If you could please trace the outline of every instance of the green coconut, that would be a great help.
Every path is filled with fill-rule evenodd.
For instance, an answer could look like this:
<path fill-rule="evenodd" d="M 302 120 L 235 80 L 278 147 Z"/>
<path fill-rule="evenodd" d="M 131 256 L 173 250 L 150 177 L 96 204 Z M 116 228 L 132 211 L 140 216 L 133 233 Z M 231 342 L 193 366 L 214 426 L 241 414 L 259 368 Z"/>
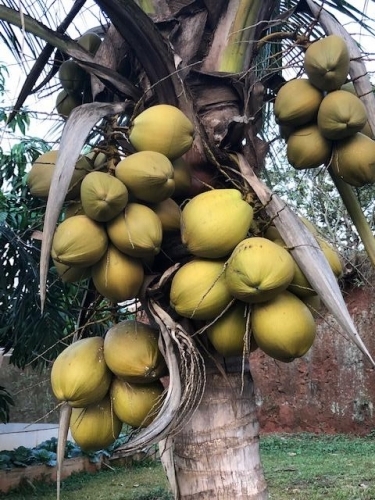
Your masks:
<path fill-rule="evenodd" d="M 109 244 L 107 250 L 100 260 L 92 266 L 91 274 L 95 287 L 99 292 L 102 295 L 113 302 L 123 302 L 135 298 L 138 294 L 144 279 L 144 270 L 141 260 L 128 256 L 121 252 L 113 245 Z"/>
<path fill-rule="evenodd" d="M 316 331 L 316 327 L 314 319 L 311 312 L 304 302 L 288 291 L 283 291 L 271 300 L 263 303 L 255 304 L 252 311 L 251 318 L 251 326 L 255 341 L 261 350 L 271 357 L 280 361 L 289 362 L 304 355 L 311 347 L 315 339 Z"/>
<path fill-rule="evenodd" d="M 194 256 L 206 258 L 222 258 L 231 252 L 237 244 L 246 237 L 253 219 L 253 208 L 243 198 L 241 192 L 236 189 L 215 189 L 194 196 L 184 207 L 181 216 L 181 235 L 182 241 Z"/>
<path fill-rule="evenodd" d="M 77 41 L 79 45 L 93 55 L 97 52 L 98 49 L 102 42 L 101 37 L 97 34 L 95 32 L 91 32 L 89 31 L 80 36 Z"/>
<path fill-rule="evenodd" d="M 232 299 L 232 297 L 226 285 L 224 273 L 224 262 L 219 260 L 198 259 L 198 258 L 185 264 L 178 269 L 172 280 L 170 292 L 170 304 L 177 313 L 184 317 L 200 320 L 200 319 L 207 320 L 217 317 L 228 306 Z"/>
<path fill-rule="evenodd" d="M 366 108 L 360 99 L 355 95 L 349 92 L 342 90 L 337 90 L 327 94 L 324 98 L 320 106 L 317 118 L 317 123 L 320 131 L 323 136 L 330 140 L 341 140 L 351 136 L 363 129 L 367 121 Z"/>
<path fill-rule="evenodd" d="M 51 253 L 52 258 L 56 261 L 66 265 L 85 267 L 89 267 L 98 262 L 107 250 L 108 238 L 104 226 L 94 221 L 85 215 L 77 215 L 66 219 L 58 225 L 53 238 Z"/>
<path fill-rule="evenodd" d="M 161 153 L 172 160 L 182 156 L 192 146 L 194 134 L 194 126 L 187 116 L 177 107 L 166 104 L 159 104 L 151 107 L 143 111 L 132 121 L 129 134 L 129 139 L 134 148 L 138 151 L 153 151 Z"/>
<path fill-rule="evenodd" d="M 57 150 L 51 150 L 39 156 L 32 165 L 32 166 L 27 176 L 27 182 L 31 195 L 43 199 L 47 199 L 49 194 L 52 179 L 55 169 L 55 165 L 57 160 L 58 152 Z M 77 198 L 79 196 L 81 183 L 86 173 L 75 168 L 69 186 L 65 199 L 70 200 Z"/>
<path fill-rule="evenodd" d="M 350 60 L 349 51 L 345 41 L 342 37 L 333 34 L 319 40 L 311 44 L 305 52 L 304 61 L 304 65 L 305 71 L 311 83 L 319 89 L 326 91 L 332 91 L 340 88 L 345 81 L 349 71 Z"/>
<path fill-rule="evenodd" d="M 259 237 L 252 237 L 244 240 L 236 246 L 227 263 L 225 278 L 226 284 L 232 296 L 245 302 L 253 303 L 266 301 L 271 299 L 289 286 L 294 276 L 294 261 L 288 251 L 281 246 L 265 238 Z"/>
<path fill-rule="evenodd" d="M 129 382 L 144 384 L 156 381 L 162 376 L 166 374 L 166 365 L 158 345 L 159 336 L 159 332 L 147 324 L 136 320 L 125 320 L 113 326 L 107 331 L 104 342 L 104 355 L 106 363 L 112 372 L 118 377 Z"/>
<path fill-rule="evenodd" d="M 115 377 L 111 385 L 110 394 L 114 412 L 123 423 L 135 428 L 142 428 L 148 426 L 156 417 L 162 405 L 164 389 L 162 383 L 158 381 L 147 384 L 133 384 Z"/>
<path fill-rule="evenodd" d="M 69 95 L 78 96 L 84 89 L 85 85 L 87 81 L 88 75 L 75 61 L 70 59 L 63 62 L 60 67 L 58 74 L 60 83 L 63 88 Z"/>
<path fill-rule="evenodd" d="M 140 200 L 151 203 L 156 203 L 164 200 L 170 197 L 174 193 L 175 186 L 173 177 L 174 173 L 172 164 L 166 156 L 160 153 L 151 151 L 142 151 L 131 155 L 125 158 L 118 163 L 115 169 L 115 176 L 123 182 L 134 197 Z"/>
<path fill-rule="evenodd" d="M 77 107 L 83 103 L 81 97 L 69 95 L 63 88 L 58 94 L 56 98 L 55 105 L 56 110 L 59 115 L 65 119 L 67 119 L 71 112 Z"/>
<path fill-rule="evenodd" d="M 125 207 L 128 201 L 128 192 L 126 186 L 118 179 L 110 174 L 98 171 L 88 173 L 84 178 L 81 185 L 80 194 L 81 201 L 85 214 L 95 221 L 106 222 L 118 215 Z"/>
<path fill-rule="evenodd" d="M 331 157 L 332 143 L 322 135 L 318 126 L 314 123 L 298 128 L 292 133 L 290 135 L 287 142 L 287 157 L 289 162 L 294 168 L 299 170 L 302 169 L 315 168 L 327 163 Z"/>
<path fill-rule="evenodd" d="M 241 356 L 254 350 L 255 346 L 251 341 L 250 326 L 248 322 L 248 306 L 241 301 L 237 301 L 220 317 L 212 324 L 206 330 L 208 338 L 215 349 L 218 353 L 225 357 L 234 356 Z"/>
<path fill-rule="evenodd" d="M 174 171 L 174 175 L 175 189 L 173 195 L 174 198 L 177 198 L 186 196 L 189 194 L 192 184 L 192 178 L 191 169 L 188 163 L 184 158 L 180 157 L 172 161 Z"/>
<path fill-rule="evenodd" d="M 173 232 L 180 231 L 181 210 L 178 204 L 171 198 L 168 198 L 156 204 L 150 205 L 150 207 L 155 213 L 161 221 L 163 234 L 165 232 Z"/>
<path fill-rule="evenodd" d="M 349 184 L 356 187 L 361 187 L 367 184 L 373 184 L 375 181 L 375 141 L 361 133 L 358 133 L 353 136 L 345 140 L 337 142 L 334 148 L 331 167 L 335 175 L 339 177 Z"/>
<path fill-rule="evenodd" d="M 108 391 L 112 379 L 112 375 L 104 360 L 104 341 L 102 337 L 91 337 L 79 340 L 71 344 L 59 354 L 52 366 L 51 373 L 51 380 L 52 390 L 56 398 L 61 401 L 67 401 L 72 407 L 84 407 L 101 401 Z"/>
<path fill-rule="evenodd" d="M 123 425 L 119 418 L 114 414 L 109 394 L 100 402 L 89 406 L 85 408 L 73 408 L 70 420 L 70 430 L 73 439 L 80 448 L 86 452 L 91 452 L 101 450 L 109 447 L 119 436 Z"/>
<path fill-rule="evenodd" d="M 107 231 L 110 241 L 122 252 L 135 257 L 146 257 L 159 254 L 162 240 L 162 224 L 160 219 L 152 209 L 139 203 L 128 203 L 124 211 L 116 217 L 107 223 Z"/>
<path fill-rule="evenodd" d="M 53 261 L 57 272 L 59 276 L 63 282 L 74 283 L 89 278 L 91 275 L 91 267 L 68 266 L 56 261 Z"/>
<path fill-rule="evenodd" d="M 311 84 L 308 79 L 301 78 L 291 80 L 284 84 L 277 93 L 274 106 L 274 112 L 277 122 L 281 125 L 287 125 L 292 127 L 296 127 L 304 125 L 315 120 L 317 116 L 320 105 L 323 99 L 323 93 Z"/>

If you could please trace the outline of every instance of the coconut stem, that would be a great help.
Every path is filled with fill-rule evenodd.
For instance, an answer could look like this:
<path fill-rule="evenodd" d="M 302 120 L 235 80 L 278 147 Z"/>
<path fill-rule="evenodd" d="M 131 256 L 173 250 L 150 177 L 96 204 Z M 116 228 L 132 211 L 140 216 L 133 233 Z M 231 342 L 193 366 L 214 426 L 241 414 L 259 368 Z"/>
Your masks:
<path fill-rule="evenodd" d="M 352 221 L 356 228 L 370 260 L 373 266 L 375 266 L 375 241 L 374 236 L 366 218 L 363 213 L 357 197 L 352 187 L 334 174 L 331 168 L 329 167 L 329 172 L 334 183 L 338 191 Z"/>

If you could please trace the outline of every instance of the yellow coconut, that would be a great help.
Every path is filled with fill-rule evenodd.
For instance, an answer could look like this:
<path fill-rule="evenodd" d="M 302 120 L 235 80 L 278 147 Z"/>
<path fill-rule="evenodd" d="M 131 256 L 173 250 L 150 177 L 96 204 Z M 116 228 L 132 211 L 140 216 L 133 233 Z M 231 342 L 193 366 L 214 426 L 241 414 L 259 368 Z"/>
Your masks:
<path fill-rule="evenodd" d="M 102 41 L 100 36 L 94 32 L 89 31 L 80 36 L 77 41 L 79 45 L 93 55 L 96 53 Z"/>
<path fill-rule="evenodd" d="M 112 375 L 104 360 L 104 342 L 102 337 L 91 337 L 79 340 L 71 344 L 59 354 L 52 366 L 51 373 L 51 380 L 52 390 L 57 399 L 61 401 L 67 401 L 72 407 L 83 407 L 100 401 L 108 391 L 112 379 Z"/>
<path fill-rule="evenodd" d="M 309 309 L 311 312 L 314 318 L 319 317 L 319 311 L 321 310 L 322 306 L 322 302 L 320 298 L 317 294 L 305 297 L 301 299 Z"/>
<path fill-rule="evenodd" d="M 114 412 L 123 423 L 135 428 L 140 428 L 148 426 L 156 417 L 162 405 L 164 389 L 162 383 L 158 381 L 147 384 L 133 384 L 115 377 L 111 385 L 110 392 L 111 399 Z"/>
<path fill-rule="evenodd" d="M 116 217 L 107 223 L 107 232 L 112 243 L 122 252 L 132 256 L 141 258 L 155 255 L 159 253 L 162 240 L 162 224 L 160 219 L 152 209 L 139 203 L 128 203 L 124 211 Z"/>
<path fill-rule="evenodd" d="M 296 358 L 303 356 L 310 348 L 315 340 L 316 328 L 314 319 L 308 307 L 298 298 L 290 292 L 284 291 L 271 300 L 263 303 L 254 305 L 251 315 L 251 325 L 253 334 L 256 342 L 260 349 L 273 358 L 281 361 L 288 362 Z"/>
<path fill-rule="evenodd" d="M 55 170 L 55 166 L 58 154 L 58 150 L 51 150 L 39 156 L 33 164 L 27 176 L 27 182 L 31 195 L 43 199 L 47 199 L 49 194 L 52 178 Z M 74 169 L 72 177 L 65 200 L 71 200 L 76 198 L 79 196 L 81 183 L 86 173 L 75 169 Z"/>
<path fill-rule="evenodd" d="M 318 113 L 319 107 L 323 98 L 323 93 L 311 84 L 308 79 L 294 79 L 289 81 L 282 86 L 278 92 L 275 100 L 274 109 L 276 120 L 279 124 L 295 127 L 304 125 L 315 120 Z"/>
<path fill-rule="evenodd" d="M 80 281 L 86 279 L 91 276 L 91 267 L 86 267 L 68 266 L 56 261 L 53 261 L 57 272 L 60 278 L 65 282 L 72 283 Z"/>
<path fill-rule="evenodd" d="M 166 374 L 166 365 L 164 359 L 158 346 L 159 332 L 147 324 L 136 320 L 125 320 L 113 326 L 107 331 L 104 342 L 104 355 L 106 363 L 112 372 L 117 376 L 132 383 L 139 383 L 143 384 L 156 381 L 162 376 Z"/>
<path fill-rule="evenodd" d="M 53 238 L 51 253 L 52 258 L 56 261 L 66 265 L 88 267 L 98 262 L 105 252 L 107 248 L 108 242 L 106 231 L 102 225 L 94 221 L 85 215 L 77 215 L 64 220 L 58 225 Z"/>
<path fill-rule="evenodd" d="M 248 321 L 248 306 L 240 301 L 238 301 L 233 305 L 219 318 L 210 326 L 206 330 L 208 338 L 217 352 L 223 356 L 240 356 L 254 350 L 254 345 L 251 341 L 250 324 Z"/>
<path fill-rule="evenodd" d="M 311 44 L 305 52 L 304 63 L 305 72 L 313 85 L 322 90 L 328 91 L 332 91 L 340 88 L 345 81 L 349 70 L 350 58 L 348 48 L 345 41 L 342 37 L 333 34 L 319 40 Z"/>
<path fill-rule="evenodd" d="M 342 263 L 340 257 L 340 256 L 336 249 L 329 243 L 320 237 L 317 237 L 317 241 L 327 260 L 329 264 L 334 275 L 338 278 L 342 277 L 343 271 Z"/>
<path fill-rule="evenodd" d="M 155 151 L 161 153 L 172 160 L 181 156 L 190 149 L 193 141 L 194 131 L 194 126 L 187 116 L 178 108 L 166 104 L 159 104 L 151 107 L 145 110 L 136 117 L 131 124 L 129 136 L 129 140 L 137 151 Z"/>
<path fill-rule="evenodd" d="M 361 133 L 358 133 L 353 136 L 345 140 L 337 142 L 334 147 L 331 165 L 333 173 L 349 184 L 356 187 L 361 187 L 367 184 L 371 184 L 375 182 L 375 141 Z"/>
<path fill-rule="evenodd" d="M 237 244 L 246 237 L 253 219 L 253 209 L 243 198 L 241 192 L 236 189 L 215 189 L 194 196 L 184 207 L 181 216 L 181 233 L 182 241 L 193 255 L 206 258 L 222 258 L 231 252 Z"/>
<path fill-rule="evenodd" d="M 75 61 L 70 59 L 63 62 L 60 67 L 58 74 L 61 85 L 66 92 L 70 95 L 78 95 L 82 92 L 87 81 L 88 75 Z"/>
<path fill-rule="evenodd" d="M 200 319 L 208 320 L 217 317 L 230 304 L 232 297 L 226 285 L 224 273 L 224 262 L 217 260 L 194 259 L 184 265 L 177 271 L 172 280 L 170 295 L 170 304 L 175 311 L 182 316 L 199 320 Z"/>
<path fill-rule="evenodd" d="M 226 285 L 233 296 L 245 302 L 260 302 L 269 300 L 288 287 L 292 280 L 294 275 L 294 263 L 293 259 L 287 250 L 275 243 L 265 238 L 259 237 L 252 237 L 244 240 L 236 246 L 228 261 L 225 276 Z"/>
<path fill-rule="evenodd" d="M 91 172 L 86 175 L 81 184 L 80 195 L 81 201 L 85 214 L 94 220 L 101 222 L 105 222 L 110 220 L 119 214 L 125 207 L 128 201 L 128 192 L 126 187 L 120 180 L 113 176 L 103 172 Z"/>
<path fill-rule="evenodd" d="M 173 195 L 176 198 L 186 196 L 190 191 L 192 183 L 192 176 L 190 166 L 184 158 L 180 157 L 172 162 L 174 173 L 175 189 Z"/>
<path fill-rule="evenodd" d="M 298 128 L 292 133 L 290 135 L 287 142 L 287 157 L 290 164 L 297 169 L 302 169 L 315 168 L 327 163 L 330 159 L 332 146 L 330 141 L 323 136 L 318 127 L 315 123 Z"/>
<path fill-rule="evenodd" d="M 56 110 L 59 115 L 65 119 L 69 116 L 73 109 L 82 104 L 82 99 L 76 96 L 70 96 L 63 88 L 58 94 L 56 98 L 55 105 Z"/>
<path fill-rule="evenodd" d="M 91 268 L 91 274 L 95 287 L 100 294 L 113 302 L 123 302 L 135 298 L 138 294 L 144 279 L 144 270 L 141 260 L 128 256 L 121 252 L 113 245 L 109 244 L 107 250 L 100 260 Z"/>
<path fill-rule="evenodd" d="M 367 121 L 366 108 L 360 99 L 355 95 L 349 92 L 342 90 L 337 90 L 327 94 L 324 98 L 320 106 L 317 118 L 317 123 L 320 131 L 323 136 L 330 140 L 341 140 L 351 136 L 363 129 Z"/>
<path fill-rule="evenodd" d="M 151 151 L 142 151 L 131 155 L 125 158 L 118 163 L 115 169 L 115 176 L 123 182 L 134 197 L 146 202 L 155 203 L 165 200 L 173 194 L 175 186 L 173 177 L 174 173 L 172 164 L 166 156 L 160 153 Z"/>
<path fill-rule="evenodd" d="M 85 408 L 73 408 L 70 420 L 70 430 L 73 439 L 76 443 L 83 451 L 88 452 L 97 451 L 108 447 L 113 444 L 120 434 L 123 425 L 119 418 L 114 414 L 109 394 L 100 402 L 89 406 Z"/>
<path fill-rule="evenodd" d="M 180 231 L 181 210 L 178 204 L 171 198 L 168 198 L 156 204 L 150 205 L 150 207 L 153 210 L 160 220 L 162 225 L 162 232 L 171 232 Z"/>

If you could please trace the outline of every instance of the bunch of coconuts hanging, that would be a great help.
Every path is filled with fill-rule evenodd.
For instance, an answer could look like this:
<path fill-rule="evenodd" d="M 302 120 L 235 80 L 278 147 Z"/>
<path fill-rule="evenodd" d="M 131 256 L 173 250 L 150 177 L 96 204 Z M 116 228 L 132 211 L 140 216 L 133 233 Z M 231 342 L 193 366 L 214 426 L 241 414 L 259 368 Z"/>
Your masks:
<path fill-rule="evenodd" d="M 167 374 L 166 364 L 158 346 L 159 332 L 143 322 L 135 320 L 125 320 L 108 329 L 104 338 L 95 336 L 82 339 L 71 344 L 56 358 L 51 371 L 51 383 L 53 392 L 58 401 L 66 402 L 73 408 L 70 421 L 70 428 L 73 439 L 84 451 L 93 451 L 105 448 L 112 444 L 118 437 L 124 424 L 136 428 L 146 427 L 155 419 L 163 403 L 164 389 L 159 378 Z"/>
<path fill-rule="evenodd" d="M 315 168 L 324 165 L 330 165 L 334 174 L 352 186 L 359 187 L 375 182 L 375 142 L 369 125 L 365 107 L 360 98 L 356 95 L 353 83 L 347 80 L 350 60 L 348 48 L 344 39 L 337 35 L 330 35 L 310 44 L 304 55 L 304 69 L 307 77 L 290 80 L 281 87 L 275 99 L 274 112 L 287 146 L 287 157 L 290 164 L 297 169 Z"/>

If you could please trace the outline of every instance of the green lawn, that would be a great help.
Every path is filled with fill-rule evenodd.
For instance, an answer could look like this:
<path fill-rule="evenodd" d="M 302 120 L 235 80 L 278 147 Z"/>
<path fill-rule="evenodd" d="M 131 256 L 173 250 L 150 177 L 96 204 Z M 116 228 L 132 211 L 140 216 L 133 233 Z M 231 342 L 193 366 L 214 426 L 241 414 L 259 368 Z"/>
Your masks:
<path fill-rule="evenodd" d="M 270 500 L 375 500 L 375 436 L 370 435 L 363 438 L 344 436 L 329 436 L 306 434 L 296 435 L 269 435 L 261 437 L 261 454 L 270 493 Z M 79 474 L 71 477 L 62 483 L 62 500 L 168 500 L 172 499 L 160 462 L 144 462 L 130 468 L 121 467 L 103 471 L 93 475 Z M 55 500 L 56 494 L 54 485 L 39 484 L 25 485 L 19 490 L 6 495 L 0 493 L 0 497 L 9 500 Z"/>

